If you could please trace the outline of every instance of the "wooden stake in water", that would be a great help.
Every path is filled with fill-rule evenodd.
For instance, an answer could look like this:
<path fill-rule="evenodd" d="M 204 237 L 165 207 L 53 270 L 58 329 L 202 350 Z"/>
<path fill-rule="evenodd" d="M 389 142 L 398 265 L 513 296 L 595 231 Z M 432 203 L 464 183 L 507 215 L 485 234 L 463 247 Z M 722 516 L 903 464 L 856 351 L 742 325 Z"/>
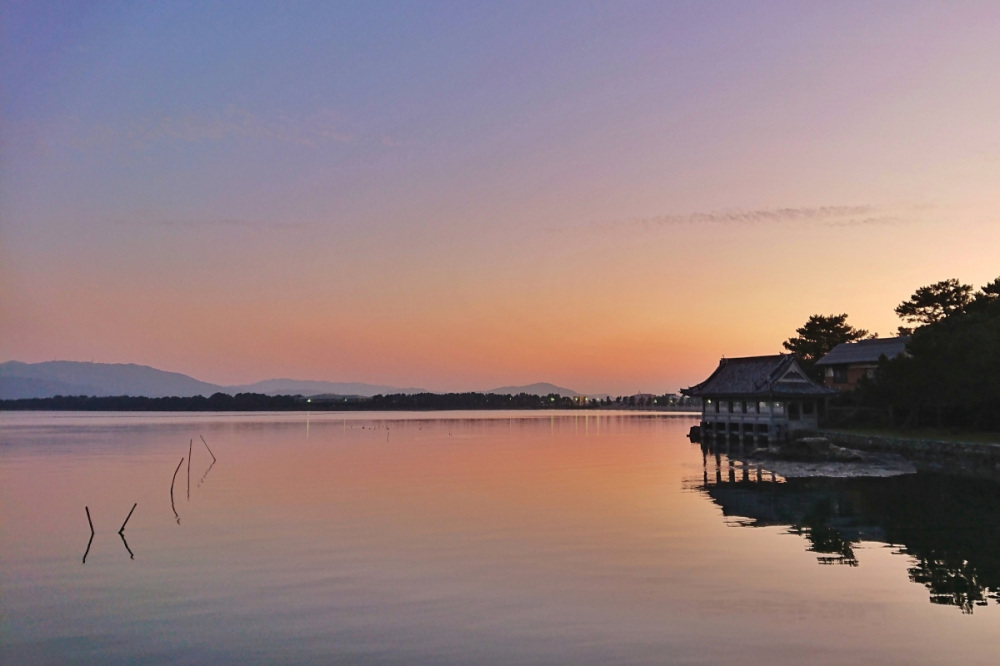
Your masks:
<path fill-rule="evenodd" d="M 134 511 L 137 506 L 137 503 L 134 504 L 128 515 L 122 525 L 119 531 L 119 535 L 123 535 L 124 530 L 127 523 Z"/>
<path fill-rule="evenodd" d="M 216 461 L 216 457 L 215 457 L 213 452 L 212 452 L 203 436 L 200 435 L 201 440 L 212 457 L 214 462 Z"/>
<path fill-rule="evenodd" d="M 90 524 L 91 534 L 85 552 L 82 559 L 82 563 L 85 564 L 86 563 L 86 559 L 89 553 L 95 534 L 93 525 L 89 511 L 89 507 L 85 507 L 85 509 L 88 520 L 89 526 Z"/>
<path fill-rule="evenodd" d="M 193 442 L 192 438 L 189 442 L 189 451 L 187 471 L 187 499 L 190 500 L 190 472 L 192 452 Z"/>
<path fill-rule="evenodd" d="M 176 478 L 176 474 L 178 473 L 180 468 L 184 461 L 183 456 L 174 473 L 170 489 L 171 506 L 178 524 L 179 524 L 179 515 L 177 514 L 174 502 L 174 486 Z"/>

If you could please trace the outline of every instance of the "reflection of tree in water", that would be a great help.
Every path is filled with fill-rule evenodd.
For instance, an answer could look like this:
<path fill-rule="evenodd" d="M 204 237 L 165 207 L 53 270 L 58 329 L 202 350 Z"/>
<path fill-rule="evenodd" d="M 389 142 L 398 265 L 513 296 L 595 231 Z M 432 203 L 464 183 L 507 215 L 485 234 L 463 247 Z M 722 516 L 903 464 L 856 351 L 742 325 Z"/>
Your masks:
<path fill-rule="evenodd" d="M 985 606 L 990 598 L 997 600 L 1000 587 L 1000 486 L 991 481 L 934 475 L 910 475 L 872 484 L 868 491 L 872 513 L 884 524 L 891 543 L 902 544 L 905 552 L 916 560 L 909 572 L 911 580 L 929 588 L 932 603 L 955 605 L 970 614 L 975 606 Z"/>
<path fill-rule="evenodd" d="M 925 585 L 930 591 L 930 603 L 959 606 L 964 613 L 972 614 L 974 606 L 986 606 L 990 597 L 997 599 L 997 592 L 980 582 L 978 572 L 967 562 L 951 565 L 944 561 L 921 557 L 915 566 L 909 569 L 910 580 Z"/>
<path fill-rule="evenodd" d="M 721 507 L 725 516 L 745 518 L 733 522 L 745 526 L 788 525 L 790 532 L 805 537 L 821 563 L 859 566 L 853 547 L 863 540 L 901 546 L 899 552 L 915 559 L 908 572 L 911 580 L 928 588 L 931 603 L 957 606 L 965 613 L 972 613 L 976 606 L 986 606 L 991 598 L 1000 604 L 1000 485 L 992 481 L 931 474 L 906 475 L 888 478 L 800 478 L 778 483 L 754 473 L 716 473 L 712 481 L 706 468 L 702 483 L 695 485 Z M 717 465 L 727 467 L 730 462 L 723 456 Z"/>
<path fill-rule="evenodd" d="M 818 557 L 818 561 L 822 564 L 842 564 L 852 566 L 858 566 L 858 561 L 854 553 L 851 540 L 847 539 L 840 531 L 831 525 L 833 514 L 830 498 L 824 498 L 815 504 L 811 509 L 802 519 L 799 524 L 791 526 L 790 532 L 803 536 L 811 543 L 810 551 L 828 555 Z"/>

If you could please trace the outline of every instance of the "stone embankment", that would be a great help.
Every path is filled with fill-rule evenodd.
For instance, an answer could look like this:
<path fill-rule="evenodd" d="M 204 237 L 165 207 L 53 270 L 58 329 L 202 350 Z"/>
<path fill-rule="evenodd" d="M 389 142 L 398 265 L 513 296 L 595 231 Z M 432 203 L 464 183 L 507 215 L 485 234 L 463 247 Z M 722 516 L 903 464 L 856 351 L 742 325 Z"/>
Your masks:
<path fill-rule="evenodd" d="M 885 436 L 839 431 L 822 431 L 813 435 L 826 439 L 836 446 L 872 453 L 898 455 L 913 463 L 920 471 L 934 471 L 1000 479 L 1000 444 L 933 440 Z"/>
<path fill-rule="evenodd" d="M 918 467 L 897 453 L 863 451 L 858 449 L 839 446 L 825 436 L 799 436 L 787 443 L 754 449 L 747 453 L 747 459 L 763 465 L 769 470 L 786 478 L 805 477 L 881 477 L 915 473 Z"/>

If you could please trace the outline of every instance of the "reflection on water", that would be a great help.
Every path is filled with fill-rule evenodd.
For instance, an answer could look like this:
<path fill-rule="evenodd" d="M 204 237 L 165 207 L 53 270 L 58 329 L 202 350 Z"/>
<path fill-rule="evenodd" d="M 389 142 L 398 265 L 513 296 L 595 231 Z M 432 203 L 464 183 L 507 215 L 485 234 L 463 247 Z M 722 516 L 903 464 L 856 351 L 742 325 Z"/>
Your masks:
<path fill-rule="evenodd" d="M 120 532 L 119 535 L 126 550 L 129 553 L 130 559 L 134 559 L 134 554 L 129 546 L 124 534 L 124 533 Z"/>
<path fill-rule="evenodd" d="M 992 481 L 927 474 L 910 474 L 886 478 L 782 478 L 766 471 L 758 464 L 726 455 L 713 445 L 702 444 L 703 477 L 697 488 L 721 507 L 730 524 L 749 527 L 787 526 L 789 532 L 804 537 L 821 564 L 840 564 L 855 567 L 860 563 L 854 551 L 860 542 L 879 542 L 895 547 L 897 553 L 913 561 L 908 570 L 909 579 L 928 588 L 931 603 L 954 606 L 969 614 L 977 607 L 987 606 L 990 599 L 1000 604 L 1000 486 Z"/>
<path fill-rule="evenodd" d="M 624 413 L 465 413 L 425 414 L 0 414 L 0 663 L 243 663 L 536 664 L 789 663 L 993 663 L 1000 650 L 1000 613 L 979 612 L 997 588 L 997 507 L 985 499 L 991 486 L 931 477 L 797 482 L 702 451 L 684 437 L 696 417 Z M 815 566 L 818 557 L 851 566 Z M 963 615 L 940 601 L 978 611 Z M 190 464 L 190 488 L 179 473 Z"/>
<path fill-rule="evenodd" d="M 86 549 L 83 555 L 82 562 L 84 565 L 86 562 L 87 556 L 89 553 L 94 540 L 95 532 L 91 531 L 89 539 L 87 544 Z"/>

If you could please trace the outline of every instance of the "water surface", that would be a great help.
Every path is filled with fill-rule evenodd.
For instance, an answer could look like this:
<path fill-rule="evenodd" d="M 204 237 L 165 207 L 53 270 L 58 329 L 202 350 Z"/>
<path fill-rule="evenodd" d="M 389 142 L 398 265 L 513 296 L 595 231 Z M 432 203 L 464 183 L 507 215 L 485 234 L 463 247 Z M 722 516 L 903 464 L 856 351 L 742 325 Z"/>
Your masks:
<path fill-rule="evenodd" d="M 134 663 L 281 662 L 437 664 L 500 663 L 716 663 L 730 659 L 753 663 L 993 663 L 1000 652 L 1000 621 L 994 585 L 1000 581 L 1000 497 L 994 484 L 915 475 L 891 479 L 787 481 L 702 450 L 684 437 L 694 417 L 636 413 L 458 413 L 418 414 L 0 414 L 0 658 L 4 663 L 109 661 Z M 121 538 L 117 532 L 133 504 L 138 505 Z M 96 535 L 91 539 L 84 506 L 92 514 Z"/>

